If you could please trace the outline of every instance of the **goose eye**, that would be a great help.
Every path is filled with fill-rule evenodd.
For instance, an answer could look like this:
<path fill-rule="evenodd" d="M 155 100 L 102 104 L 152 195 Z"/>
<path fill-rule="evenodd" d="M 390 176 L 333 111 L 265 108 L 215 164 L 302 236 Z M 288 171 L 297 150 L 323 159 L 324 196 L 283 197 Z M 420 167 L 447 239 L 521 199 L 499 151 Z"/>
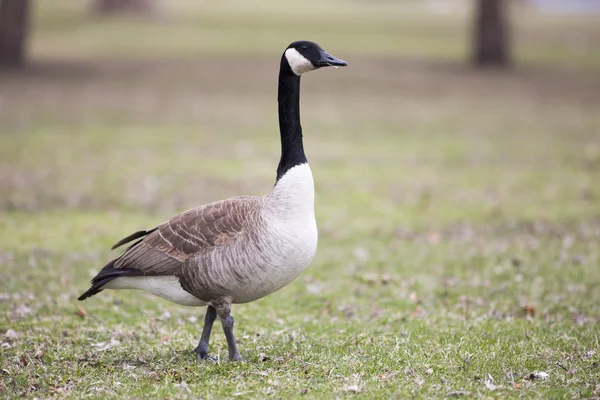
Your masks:
<path fill-rule="evenodd" d="M 301 48 L 302 50 L 307 51 L 309 48 L 309 46 L 307 45 L 302 45 Z"/>

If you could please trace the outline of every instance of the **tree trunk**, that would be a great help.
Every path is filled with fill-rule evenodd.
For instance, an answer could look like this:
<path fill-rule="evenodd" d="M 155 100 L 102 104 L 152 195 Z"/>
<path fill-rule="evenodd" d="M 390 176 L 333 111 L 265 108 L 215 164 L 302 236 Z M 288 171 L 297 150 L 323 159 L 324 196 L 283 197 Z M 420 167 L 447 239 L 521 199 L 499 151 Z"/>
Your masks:
<path fill-rule="evenodd" d="M 18 67 L 24 64 L 25 60 L 25 46 L 28 30 L 29 0 L 0 0 L 0 66 Z"/>
<path fill-rule="evenodd" d="M 476 0 L 474 35 L 474 63 L 478 66 L 490 66 L 501 67 L 506 66 L 510 63 L 507 22 L 506 7 L 507 0 Z"/>
<path fill-rule="evenodd" d="M 124 13 L 145 15 L 152 14 L 155 10 L 155 0 L 93 0 L 91 4 L 92 12 L 98 15 L 123 14 Z"/>

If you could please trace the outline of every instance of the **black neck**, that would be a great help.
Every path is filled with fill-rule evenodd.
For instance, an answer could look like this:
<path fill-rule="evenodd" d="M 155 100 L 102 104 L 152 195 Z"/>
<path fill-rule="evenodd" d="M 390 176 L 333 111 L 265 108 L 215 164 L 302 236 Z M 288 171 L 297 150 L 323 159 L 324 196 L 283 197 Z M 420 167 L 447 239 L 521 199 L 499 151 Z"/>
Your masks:
<path fill-rule="evenodd" d="M 300 76 L 294 74 L 291 69 L 285 56 L 282 59 L 279 75 L 278 94 L 278 108 L 281 143 L 281 156 L 277 171 L 277 181 L 289 170 L 293 167 L 307 162 L 303 146 L 299 104 L 300 92 Z"/>

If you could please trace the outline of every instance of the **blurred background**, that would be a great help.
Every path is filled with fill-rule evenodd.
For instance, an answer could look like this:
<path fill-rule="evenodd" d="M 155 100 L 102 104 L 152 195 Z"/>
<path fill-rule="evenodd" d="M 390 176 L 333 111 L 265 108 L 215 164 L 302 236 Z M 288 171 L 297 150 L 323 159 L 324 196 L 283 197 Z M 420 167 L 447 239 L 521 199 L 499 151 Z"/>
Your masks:
<path fill-rule="evenodd" d="M 104 293 L 81 305 L 75 300 L 111 255 L 110 246 L 131 232 L 154 225 L 185 209 L 231 196 L 266 194 L 274 184 L 280 149 L 275 97 L 280 56 L 290 42 L 301 39 L 316 41 L 332 54 L 349 62 L 349 68 L 321 70 L 303 77 L 301 105 L 306 151 L 315 178 L 319 249 L 311 267 L 289 287 L 256 303 L 235 307 L 244 357 L 251 359 L 259 352 L 317 358 L 312 349 L 325 346 L 324 383 L 320 391 L 348 384 L 331 373 L 340 360 L 358 375 L 362 364 L 342 358 L 375 352 L 401 370 L 428 345 L 434 358 L 446 337 L 464 343 L 487 334 L 475 321 L 499 321 L 486 347 L 473 340 L 473 368 L 481 368 L 480 376 L 488 376 L 488 354 L 538 354 L 517 346 L 543 346 L 544 355 L 528 363 L 528 368 L 545 368 L 574 346 L 565 332 L 585 348 L 598 347 L 589 331 L 599 322 L 600 154 L 600 2 L 596 0 L 306 0 L 301 2 L 221 0 L 0 0 L 0 331 L 3 335 L 2 353 L 15 377 L 6 376 L 7 387 L 27 393 L 55 385 L 67 363 L 76 361 L 84 380 L 69 384 L 99 394 L 92 381 L 93 367 L 78 359 L 82 352 L 110 367 L 112 358 L 157 355 L 157 360 L 171 360 L 166 345 L 183 352 L 197 339 L 199 310 L 178 307 L 140 293 Z M 415 350 L 394 355 L 388 348 L 398 348 L 398 332 L 421 330 Z M 353 334 L 377 336 L 380 341 L 349 353 L 342 344 Z M 530 318 L 544 341 L 523 343 L 518 319 Z M 96 354 L 87 344 L 116 341 L 120 350 Z M 38 348 L 60 361 L 50 369 L 34 357 Z M 488 351 L 499 328 L 510 340 L 495 352 Z M 456 354 L 437 361 L 450 371 L 464 348 L 457 345 Z M 494 363 L 521 372 L 521 360 L 511 359 Z M 591 383 L 596 370 L 569 377 Z M 399 391 L 394 379 L 372 384 Z M 299 339 L 290 342 L 273 332 L 291 332 Z M 41 369 L 21 369 L 23 357 Z M 135 389 L 117 363 L 114 372 Z M 379 374 L 387 373 L 375 359 L 371 368 Z M 546 322 L 560 331 L 547 338 Z M 224 348 L 224 338 L 216 334 L 215 346 Z"/>
<path fill-rule="evenodd" d="M 352 210 L 337 206 L 350 200 L 371 210 L 367 217 L 375 225 L 421 218 L 410 208 L 424 204 L 417 214 L 431 213 L 427 223 L 463 217 L 465 212 L 484 214 L 506 208 L 507 214 L 543 214 L 555 207 L 579 209 L 595 189 L 587 175 L 561 180 L 568 166 L 582 162 L 597 163 L 600 46 L 599 3 L 593 0 L 504 0 L 306 1 L 299 3 L 222 1 L 98 0 L 89 1 L 3 0 L 0 16 L 0 109 L 2 152 L 0 183 L 0 208 L 6 211 L 97 210 L 126 209 L 165 214 L 236 193 L 263 193 L 270 188 L 278 155 L 275 85 L 280 54 L 291 40 L 311 39 L 350 63 L 350 68 L 311 75 L 304 80 L 303 114 L 309 158 L 314 164 L 321 198 L 318 207 L 326 219 Z M 461 208 L 435 207 L 438 201 L 453 202 Z"/>
<path fill-rule="evenodd" d="M 268 193 L 273 183 L 280 150 L 276 109 L 276 85 L 280 54 L 291 41 L 305 39 L 316 41 L 332 54 L 349 62 L 349 68 L 320 70 L 303 78 L 302 115 L 307 153 L 314 170 L 321 244 L 315 263 L 343 269 L 357 254 L 373 258 L 365 270 L 412 276 L 432 259 L 446 259 L 449 254 L 432 252 L 432 244 L 479 240 L 485 252 L 490 243 L 539 228 L 546 232 L 596 220 L 600 212 L 600 13 L 598 1 L 586 0 L 447 0 L 365 1 L 355 0 L 305 1 L 301 3 L 175 0 L 96 0 L 92 1 L 2 0 L 0 12 L 0 242 L 12 261 L 2 268 L 22 268 L 18 257 L 28 257 L 34 248 L 55 252 L 55 257 L 70 257 L 83 251 L 91 258 L 85 262 L 60 262 L 66 281 L 73 281 L 72 297 L 109 257 L 108 249 L 118 238 L 191 207 L 235 195 Z M 26 284 L 21 273 L 2 281 L 9 289 L 46 283 L 46 277 L 37 275 Z M 449 272 L 437 263 L 428 273 L 435 276 Z M 59 261 L 44 257 L 51 271 Z M 469 267 L 459 265 L 456 273 L 469 274 Z"/>

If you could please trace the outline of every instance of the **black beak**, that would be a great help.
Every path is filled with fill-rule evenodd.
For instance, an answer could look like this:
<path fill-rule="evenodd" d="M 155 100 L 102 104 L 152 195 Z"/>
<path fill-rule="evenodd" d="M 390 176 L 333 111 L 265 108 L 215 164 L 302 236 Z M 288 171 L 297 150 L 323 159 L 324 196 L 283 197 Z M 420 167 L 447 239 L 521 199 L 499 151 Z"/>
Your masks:
<path fill-rule="evenodd" d="M 343 60 L 337 58 L 329 54 L 323 50 L 321 50 L 320 53 L 320 58 L 316 65 L 319 67 L 323 67 L 332 66 L 336 67 L 343 66 L 341 67 L 347 66 L 347 62 Z"/>

